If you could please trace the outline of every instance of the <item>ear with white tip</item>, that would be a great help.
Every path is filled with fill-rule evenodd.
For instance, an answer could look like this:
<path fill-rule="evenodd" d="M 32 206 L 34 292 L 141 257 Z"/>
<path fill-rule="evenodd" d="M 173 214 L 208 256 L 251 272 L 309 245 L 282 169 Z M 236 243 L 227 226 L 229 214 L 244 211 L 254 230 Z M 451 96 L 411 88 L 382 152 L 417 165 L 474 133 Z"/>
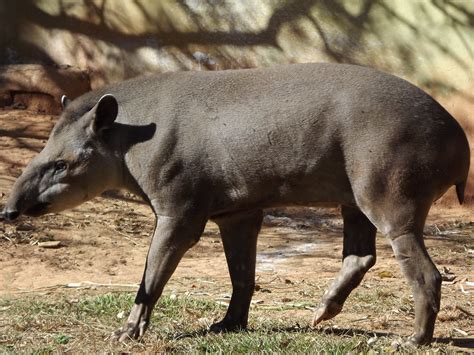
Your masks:
<path fill-rule="evenodd" d="M 107 94 L 102 96 L 92 110 L 93 111 L 92 124 L 92 128 L 93 132 L 98 133 L 106 129 L 110 128 L 113 124 L 118 114 L 118 103 L 115 97 L 111 94 Z"/>
<path fill-rule="evenodd" d="M 60 100 L 62 108 L 64 109 L 69 105 L 72 100 L 68 99 L 66 95 L 62 95 Z"/>

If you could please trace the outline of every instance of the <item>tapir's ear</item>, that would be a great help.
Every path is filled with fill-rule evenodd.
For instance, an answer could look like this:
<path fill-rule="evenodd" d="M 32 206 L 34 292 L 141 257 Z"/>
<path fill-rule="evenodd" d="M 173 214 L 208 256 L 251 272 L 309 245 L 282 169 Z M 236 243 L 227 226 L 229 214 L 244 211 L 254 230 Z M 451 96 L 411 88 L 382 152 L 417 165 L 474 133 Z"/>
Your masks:
<path fill-rule="evenodd" d="M 61 98 L 61 105 L 63 109 L 63 110 L 69 105 L 72 100 L 68 99 L 66 95 L 62 95 Z"/>
<path fill-rule="evenodd" d="M 93 108 L 92 129 L 96 134 L 103 130 L 111 127 L 115 120 L 118 114 L 118 104 L 116 98 L 110 94 L 106 94 L 100 98 L 98 102 L 94 108 Z"/>

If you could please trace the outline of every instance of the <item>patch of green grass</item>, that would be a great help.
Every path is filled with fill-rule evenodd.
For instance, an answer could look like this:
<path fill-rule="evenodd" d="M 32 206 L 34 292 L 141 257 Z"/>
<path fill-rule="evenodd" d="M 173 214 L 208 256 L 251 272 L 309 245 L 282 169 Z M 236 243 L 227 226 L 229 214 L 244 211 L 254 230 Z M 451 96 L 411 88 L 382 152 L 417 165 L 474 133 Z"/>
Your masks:
<path fill-rule="evenodd" d="M 222 317 L 226 309 L 212 300 L 203 300 L 185 296 L 174 298 L 166 296 L 161 299 L 154 311 L 151 325 L 143 340 L 121 344 L 109 341 L 109 335 L 125 321 L 124 311 L 128 312 L 132 306 L 134 296 L 129 293 L 108 293 L 96 296 L 86 296 L 79 300 L 72 300 L 64 296 L 53 295 L 47 298 L 25 297 L 18 299 L 0 300 L 0 352 L 11 353 L 25 352 L 32 353 L 43 353 L 67 351 L 78 352 L 126 352 L 135 351 L 192 353 L 248 353 L 273 353 L 277 352 L 294 353 L 307 353 L 322 352 L 337 354 L 368 352 L 394 352 L 390 345 L 394 338 L 386 337 L 378 337 L 373 343 L 368 341 L 374 334 L 347 330 L 331 330 L 327 328 L 313 329 L 307 326 L 299 326 L 307 323 L 307 319 L 295 317 L 282 319 L 280 310 L 255 308 L 251 312 L 249 330 L 234 333 L 212 334 L 207 332 L 208 325 Z"/>
<path fill-rule="evenodd" d="M 388 311 L 396 307 L 401 300 L 391 292 L 387 292 L 382 288 L 373 287 L 375 288 L 367 289 L 360 288 L 355 290 L 346 304 L 346 309 L 352 306 L 351 310 L 363 314 L 368 314 L 372 312 L 383 313 Z"/>
<path fill-rule="evenodd" d="M 71 311 L 75 312 L 76 316 L 85 318 L 92 317 L 98 317 L 104 320 L 106 319 L 115 318 L 119 312 L 130 309 L 133 303 L 134 297 L 131 293 L 108 293 L 106 294 L 81 300 L 76 304 L 71 304 Z"/>

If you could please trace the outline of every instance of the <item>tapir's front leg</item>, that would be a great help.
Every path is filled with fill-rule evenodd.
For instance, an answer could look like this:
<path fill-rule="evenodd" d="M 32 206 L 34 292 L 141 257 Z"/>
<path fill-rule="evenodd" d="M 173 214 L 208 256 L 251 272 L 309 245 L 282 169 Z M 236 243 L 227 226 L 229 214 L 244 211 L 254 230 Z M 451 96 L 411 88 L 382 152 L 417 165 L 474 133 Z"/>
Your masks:
<path fill-rule="evenodd" d="M 210 330 L 214 332 L 228 331 L 246 328 L 247 324 L 250 303 L 255 287 L 255 271 L 256 257 L 257 237 L 261 227 L 263 216 L 262 210 L 256 210 L 247 212 L 239 213 L 215 220 L 220 230 L 233 288 L 232 297 L 226 314 L 223 320 L 212 325 Z"/>
<path fill-rule="evenodd" d="M 129 338 L 137 339 L 143 335 L 148 326 L 151 314 L 154 306 L 162 293 L 164 287 L 174 271 L 185 252 L 199 240 L 205 225 L 206 219 L 188 216 L 184 217 L 177 217 L 159 216 L 150 247 L 147 258 L 143 278 L 135 300 L 135 303 L 127 320 L 123 327 L 113 333 L 113 338 L 119 341 L 123 341 Z"/>

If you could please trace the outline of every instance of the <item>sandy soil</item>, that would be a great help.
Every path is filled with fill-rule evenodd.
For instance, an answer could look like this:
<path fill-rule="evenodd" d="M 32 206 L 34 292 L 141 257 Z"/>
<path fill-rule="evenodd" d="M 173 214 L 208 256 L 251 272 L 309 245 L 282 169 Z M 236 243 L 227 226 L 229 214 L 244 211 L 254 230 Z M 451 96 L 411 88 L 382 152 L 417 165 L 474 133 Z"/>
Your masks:
<path fill-rule="evenodd" d="M 140 281 L 154 220 L 150 209 L 130 195 L 121 193 L 119 200 L 109 195 L 96 199 L 70 211 L 34 219 L 22 217 L 16 224 L 0 223 L 0 297 L 22 297 L 23 293 L 46 291 L 53 292 L 66 286 L 88 281 L 100 284 L 125 285 L 132 287 Z M 317 209 L 297 210 L 291 209 L 284 212 L 272 210 L 265 220 L 265 225 L 259 238 L 257 274 L 258 289 L 253 297 L 267 305 L 291 304 L 306 302 L 316 305 L 330 281 L 334 278 L 340 267 L 342 250 L 342 222 L 337 209 Z M 474 329 L 472 319 L 474 311 L 474 290 L 466 281 L 474 281 L 473 257 L 474 211 L 473 205 L 465 207 L 451 207 L 435 206 L 431 212 L 426 229 L 426 244 L 438 268 L 454 281 L 443 282 L 443 300 L 436 331 L 438 337 L 461 337 L 473 346 Z M 407 335 L 412 332 L 413 312 L 409 289 L 397 266 L 388 243 L 383 236 L 378 236 L 378 263 L 368 273 L 363 283 L 347 302 L 345 309 L 331 324 L 391 332 Z M 0 111 L 0 209 L 5 202 L 11 186 L 25 165 L 43 146 L 55 121 L 55 117 L 18 111 Z M 202 239 L 183 259 L 165 292 L 181 293 L 189 292 L 193 295 L 217 300 L 226 298 L 231 289 L 221 242 L 216 225 L 209 223 Z M 380 307 L 364 312 L 365 296 L 374 294 L 382 300 L 389 298 L 391 302 L 380 302 Z M 50 240 L 61 241 L 61 247 L 53 249 L 40 247 L 39 243 Z M 306 313 L 309 322 L 312 315 L 310 308 L 297 311 Z"/>

